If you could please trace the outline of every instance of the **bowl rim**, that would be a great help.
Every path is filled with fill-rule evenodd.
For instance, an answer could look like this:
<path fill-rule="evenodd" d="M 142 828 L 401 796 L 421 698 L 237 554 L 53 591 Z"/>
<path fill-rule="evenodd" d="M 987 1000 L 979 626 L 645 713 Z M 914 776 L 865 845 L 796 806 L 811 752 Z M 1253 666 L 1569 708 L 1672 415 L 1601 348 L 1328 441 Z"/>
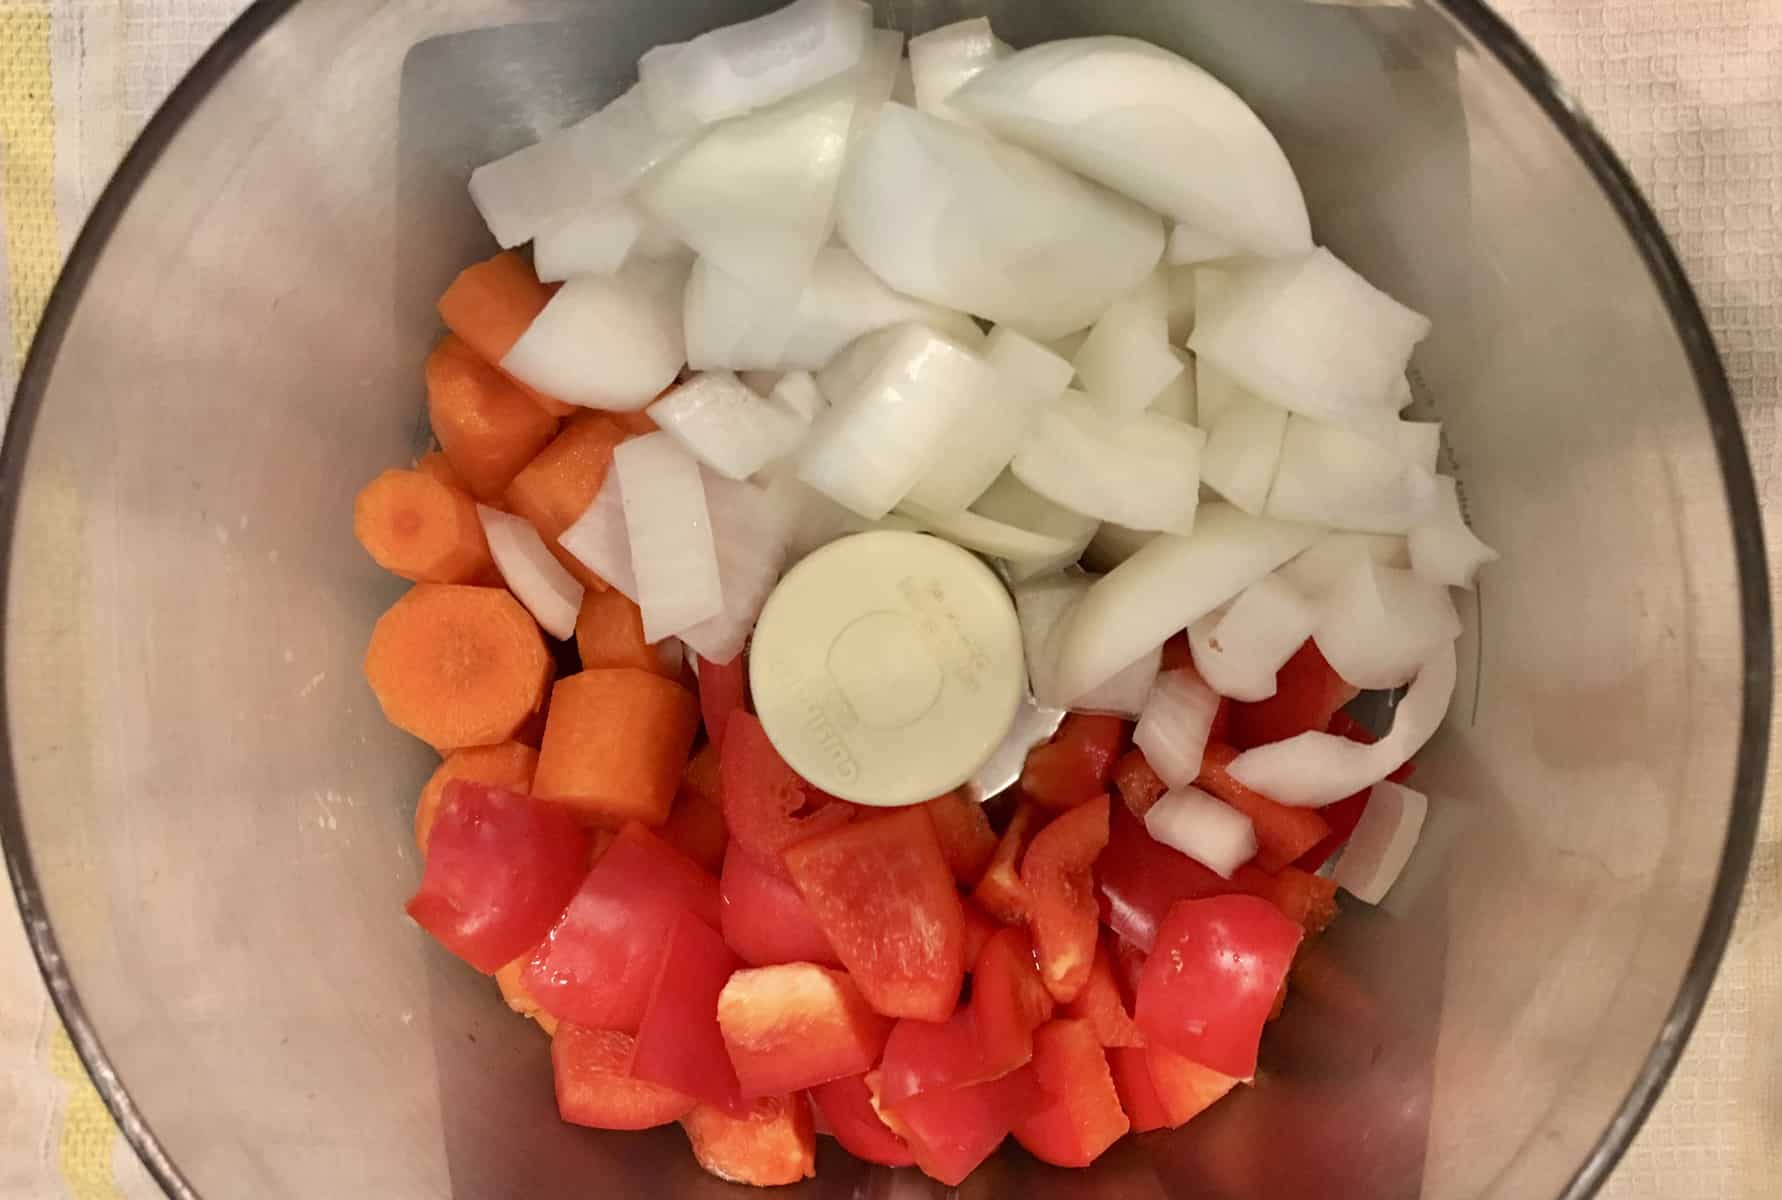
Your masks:
<path fill-rule="evenodd" d="M 1709 422 L 1732 526 L 1745 666 L 1734 787 L 1716 883 L 1679 989 L 1625 1098 L 1557 1200 L 1586 1200 L 1597 1193 L 1651 1112 L 1701 1015 L 1731 934 L 1751 860 L 1764 796 L 1772 697 L 1771 603 L 1760 506 L 1731 389 L 1700 304 L 1659 222 L 1629 172 L 1579 105 L 1516 31 L 1481 0 L 1433 0 L 1433 4 L 1485 48 L 1544 112 L 1590 173 L 1635 245 L 1682 344 Z M 227 72 L 299 0 L 253 0 L 205 51 L 162 103 L 128 150 L 84 223 L 52 290 L 22 369 L 0 454 L 0 567 L 9 567 L 27 448 L 58 352 L 99 257 L 131 201 L 174 136 Z M 26 843 L 9 740 L 0 736 L 0 845 L 28 941 L 69 1038 L 114 1120 L 158 1184 L 174 1200 L 202 1200 L 163 1147 L 115 1070 L 69 976 Z M 10 569 L 0 569 L 0 613 L 10 590 Z M 8 729 L 4 687 L 0 686 L 0 730 Z M 5 661 L 0 657 L 0 685 L 5 683 Z"/>

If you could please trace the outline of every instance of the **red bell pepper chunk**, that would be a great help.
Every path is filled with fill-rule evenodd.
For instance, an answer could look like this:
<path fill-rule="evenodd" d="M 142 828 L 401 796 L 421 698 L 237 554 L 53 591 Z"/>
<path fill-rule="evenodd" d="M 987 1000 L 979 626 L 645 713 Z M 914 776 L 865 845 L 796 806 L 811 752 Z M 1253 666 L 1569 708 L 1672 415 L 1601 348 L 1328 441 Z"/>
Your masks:
<path fill-rule="evenodd" d="M 1116 789 L 1128 810 L 1136 817 L 1142 819 L 1152 806 L 1169 790 L 1168 786 L 1149 764 L 1142 751 L 1135 747 L 1124 754 L 1117 762 L 1113 776 Z"/>
<path fill-rule="evenodd" d="M 1158 928 L 1171 906 L 1179 900 L 1224 894 L 1231 890 L 1231 884 L 1198 862 L 1153 839 L 1143 825 L 1122 805 L 1111 809 L 1109 845 L 1095 864 L 1096 885 L 1103 903 L 1106 923 L 1116 934 L 1148 954 L 1156 938 Z"/>
<path fill-rule="evenodd" d="M 1053 740 L 1029 753 L 1020 782 L 1022 792 L 1032 801 L 1047 809 L 1063 810 L 1092 800 L 1106 791 L 1116 759 L 1126 741 L 1127 723 L 1119 717 L 1073 713 L 1066 716 Z"/>
<path fill-rule="evenodd" d="M 1143 1044 L 1143 1039 L 1130 1013 L 1128 1001 L 1123 994 L 1112 956 L 1105 939 L 1097 945 L 1089 978 L 1081 991 L 1064 1009 L 1068 1017 L 1085 1021 L 1093 1029 L 1102 1047 L 1135 1047 Z"/>
<path fill-rule="evenodd" d="M 1144 1048 L 1134 1047 L 1112 1047 L 1107 1049 L 1107 1059 L 1120 1103 L 1129 1120 L 1132 1133 L 1143 1133 L 1169 1127 L 1167 1114 L 1152 1082 Z"/>
<path fill-rule="evenodd" d="M 1117 1048 L 1108 1050 L 1109 1063 L 1122 1106 L 1128 1114 L 1134 1132 L 1140 1133 L 1165 1128 L 1178 1128 L 1222 1098 L 1239 1081 L 1210 1070 L 1162 1047 L 1144 1048 Z"/>
<path fill-rule="evenodd" d="M 989 1157 L 1016 1126 L 1049 1102 L 1030 1065 L 993 1080 L 950 1091 L 927 1091 L 896 1106 L 878 1106 L 888 1123 L 904 1137 L 922 1172 L 950 1187 L 957 1187 L 976 1167 Z"/>
<path fill-rule="evenodd" d="M 1178 902 L 1168 912 L 1145 967 L 1138 992 L 1136 1021 L 1148 1045 L 1161 1045 L 1219 1073 L 1245 1079 L 1253 1077 L 1262 1030 L 1302 937 L 1302 929 L 1268 902 L 1248 895 L 1228 895 Z"/>
<path fill-rule="evenodd" d="M 1105 944 L 1111 946 L 1111 956 L 1122 996 L 1130 1001 L 1135 1001 L 1138 987 L 1147 955 L 1143 950 L 1118 935 L 1112 935 Z"/>
<path fill-rule="evenodd" d="M 1090 868 L 1109 840 L 1109 799 L 1104 795 L 1060 815 L 1035 837 L 1021 864 L 1021 877 L 1031 899 L 1029 924 L 1046 988 L 1060 1003 L 1067 1003 L 1080 991 L 1090 975 L 1098 931 L 1098 910 Z"/>
<path fill-rule="evenodd" d="M 1246 864 L 1234 873 L 1232 883 L 1239 890 L 1269 901 L 1286 916 L 1300 925 L 1307 935 L 1322 932 L 1337 915 L 1336 882 L 1293 867 L 1285 867 L 1273 875 Z"/>
<path fill-rule="evenodd" d="M 963 982 L 964 918 L 960 899 L 928 815 L 919 808 L 906 808 L 891 814 L 855 823 L 809 838 L 785 850 L 784 861 L 822 931 L 873 1008 L 885 1016 L 941 1021 L 955 1009 Z M 732 726 L 732 737 L 741 726 L 740 717 Z"/>
<path fill-rule="evenodd" d="M 704 1103 L 721 1107 L 741 1116 L 746 1110 L 737 1074 L 725 1052 L 726 1043 L 719 1026 L 719 997 L 730 977 L 743 965 L 714 930 L 689 912 L 682 911 L 672 928 L 646 1011 L 638 1030 L 631 1070 L 633 1077 L 671 1087 Z"/>
<path fill-rule="evenodd" d="M 1028 917 L 1029 897 L 1019 874 L 1020 862 L 1041 821 L 1041 813 L 1031 804 L 1022 801 L 1017 807 L 999 840 L 991 861 L 972 893 L 972 899 L 989 915 L 1006 924 L 1024 923 Z"/>
<path fill-rule="evenodd" d="M 727 719 L 720 764 L 723 811 L 732 841 L 756 857 L 768 870 L 785 878 L 782 852 L 797 841 L 850 823 L 860 811 L 855 806 L 829 796 L 800 778 L 775 750 L 757 718 L 738 709 Z"/>
<path fill-rule="evenodd" d="M 977 1040 L 977 1051 L 993 1077 L 1030 1062 L 1033 1051 L 1032 1032 L 1052 1016 L 1056 1003 L 1040 975 L 1031 940 L 1025 930 L 1010 928 L 997 933 L 985 946 L 974 967 L 970 1010 Z"/>
<path fill-rule="evenodd" d="M 952 791 L 923 805 L 933 822 L 947 863 L 960 887 L 969 889 L 977 884 L 995 853 L 998 839 L 981 805 L 969 799 L 960 791 Z"/>
<path fill-rule="evenodd" d="M 409 915 L 447 948 L 482 972 L 492 974 L 542 939 L 576 890 L 587 870 L 590 838 L 573 815 L 528 796 L 459 779 L 447 784 L 432 828 L 422 885 L 406 906 Z"/>
<path fill-rule="evenodd" d="M 1196 785 L 1249 817 L 1259 845 L 1255 863 L 1263 870 L 1272 872 L 1295 861 L 1329 835 L 1331 829 L 1317 810 L 1285 806 L 1247 787 L 1231 776 L 1229 768 L 1239 751 L 1229 745 L 1208 743 Z"/>
<path fill-rule="evenodd" d="M 718 883 L 709 874 L 636 822 L 628 822 L 590 872 L 534 954 L 523 975 L 524 984 L 544 1010 L 565 1021 L 586 1026 L 635 1032 L 644 1016 L 670 933 L 681 912 L 690 912 L 715 930 L 719 922 Z"/>
<path fill-rule="evenodd" d="M 967 972 L 971 972 L 984 946 L 992 936 L 1005 927 L 987 915 L 972 901 L 966 900 L 961 902 L 964 919 L 963 953 L 962 961 Z"/>
<path fill-rule="evenodd" d="M 998 1070 L 991 1068 L 979 1047 L 977 1029 L 971 1009 L 963 1006 L 943 1023 L 906 1019 L 896 1022 L 884 1047 L 883 1061 L 879 1068 L 879 1100 L 883 1106 L 893 1108 L 913 1096 L 930 1091 L 950 1091 L 999 1076 L 1020 1063 Z"/>
<path fill-rule="evenodd" d="M 879 1060 L 893 1023 L 872 1010 L 849 975 L 810 963 L 794 963 L 737 971 L 723 988 L 717 1003 L 717 1022 L 722 1031 L 722 1042 L 746 1098 L 794 1092 L 833 1080 L 863 1073 Z"/>
<path fill-rule="evenodd" d="M 1326 730 L 1332 716 L 1360 692 L 1346 682 L 1332 668 L 1312 640 L 1308 639 L 1277 673 L 1275 695 L 1261 701 L 1232 705 L 1229 743 L 1242 750 L 1285 739 L 1310 730 Z"/>
<path fill-rule="evenodd" d="M 839 966 L 840 960 L 796 887 L 771 872 L 747 852 L 733 845 L 725 855 L 720 883 L 721 928 L 726 943 L 752 967 L 792 962 L 811 962 Z"/>
<path fill-rule="evenodd" d="M 1048 1094 L 1049 1103 L 1012 1128 L 1016 1140 L 1038 1159 L 1057 1166 L 1086 1167 L 1129 1131 L 1131 1125 L 1122 1107 L 1104 1051 L 1088 1021 L 1053 1020 L 1036 1031 L 1033 1070 L 1042 1089 Z"/>
<path fill-rule="evenodd" d="M 588 1028 L 561 1022 L 551 1040 L 551 1056 L 559 1114 L 564 1121 L 597 1129 L 618 1130 L 640 1130 L 674 1122 L 690 1112 L 697 1102 L 693 1097 L 669 1087 L 636 1079 L 629 1071 L 636 1039 L 618 1030 Z"/>
<path fill-rule="evenodd" d="M 884 1123 L 873 1106 L 871 1093 L 862 1075 L 832 1081 L 812 1088 L 810 1093 L 814 1106 L 839 1144 L 852 1155 L 864 1161 L 894 1167 L 911 1166 L 916 1162 L 907 1143 Z"/>
<path fill-rule="evenodd" d="M 708 872 L 717 873 L 722 865 L 730 834 L 724 823 L 719 780 L 719 755 L 716 747 L 708 744 L 695 753 L 688 763 L 667 821 L 655 831 L 660 837 Z"/>
<path fill-rule="evenodd" d="M 732 714 L 747 709 L 747 676 L 746 659 L 740 654 L 728 663 L 717 664 L 699 655 L 697 675 L 701 712 L 708 742 L 722 748 L 728 723 Z"/>
<path fill-rule="evenodd" d="M 712 1106 L 697 1105 L 680 1120 L 698 1162 L 705 1170 L 723 1180 L 762 1187 L 792 1184 L 815 1175 L 815 1133 L 807 1099 L 801 1094 L 760 1098 L 752 1103 L 746 1116 L 738 1117 Z"/>

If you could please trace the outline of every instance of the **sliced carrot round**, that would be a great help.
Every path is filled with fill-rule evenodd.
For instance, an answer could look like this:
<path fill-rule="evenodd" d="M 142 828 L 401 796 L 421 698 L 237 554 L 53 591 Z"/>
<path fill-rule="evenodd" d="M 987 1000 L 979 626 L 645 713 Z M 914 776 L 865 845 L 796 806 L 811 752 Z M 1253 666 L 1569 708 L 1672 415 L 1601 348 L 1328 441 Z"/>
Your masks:
<path fill-rule="evenodd" d="M 433 583 L 464 583 L 493 577 L 494 567 L 473 499 L 468 495 L 419 470 L 388 469 L 360 490 L 355 502 L 355 536 L 379 565 L 410 581 Z"/>

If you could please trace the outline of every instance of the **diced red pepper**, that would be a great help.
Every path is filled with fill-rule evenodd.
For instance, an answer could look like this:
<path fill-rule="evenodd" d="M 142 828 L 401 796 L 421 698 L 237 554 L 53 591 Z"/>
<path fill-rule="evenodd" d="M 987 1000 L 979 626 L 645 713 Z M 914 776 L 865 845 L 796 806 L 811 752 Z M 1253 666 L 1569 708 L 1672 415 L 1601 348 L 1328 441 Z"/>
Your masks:
<path fill-rule="evenodd" d="M 769 870 L 784 877 L 783 851 L 798 841 L 849 823 L 859 813 L 857 807 L 829 796 L 800 778 L 775 750 L 757 718 L 743 711 L 734 711 L 727 720 L 720 764 L 723 811 L 732 841 L 756 857 Z"/>
<path fill-rule="evenodd" d="M 1135 1001 L 1138 987 L 1147 954 L 1132 943 L 1110 931 L 1110 936 L 1105 944 L 1111 946 L 1111 954 L 1122 997 L 1130 1004 Z"/>
<path fill-rule="evenodd" d="M 1005 927 L 987 915 L 971 900 L 963 900 L 962 905 L 964 920 L 963 953 L 962 960 L 968 973 L 972 970 L 984 946 L 990 938 Z"/>
<path fill-rule="evenodd" d="M 576 890 L 588 868 L 589 836 L 571 814 L 525 795 L 463 780 L 448 782 L 432 827 L 421 887 L 406 905 L 409 915 L 451 951 L 483 973 L 492 974 L 542 939 Z"/>
<path fill-rule="evenodd" d="M 669 935 L 681 912 L 690 912 L 715 930 L 719 923 L 718 882 L 637 822 L 628 822 L 599 859 L 526 966 L 524 983 L 543 1009 L 562 1020 L 590 1027 L 635 1031 L 642 1020 Z"/>
<path fill-rule="evenodd" d="M 1145 1132 L 1165 1128 L 1178 1128 L 1222 1098 L 1235 1086 L 1238 1080 L 1212 1071 L 1163 1047 L 1111 1049 L 1107 1054 L 1121 1103 L 1130 1118 L 1133 1132 Z"/>
<path fill-rule="evenodd" d="M 733 713 L 747 710 L 747 676 L 746 659 L 740 654 L 728 663 L 716 664 L 700 655 L 698 661 L 698 691 L 702 717 L 708 741 L 713 745 L 723 747 L 728 722 Z"/>
<path fill-rule="evenodd" d="M 1019 1143 L 1041 1161 L 1064 1167 L 1087 1167 L 1130 1129 L 1130 1121 L 1123 1111 L 1105 1053 L 1088 1021 L 1053 1020 L 1035 1032 L 1034 1073 L 1050 1100 L 1044 1107 L 1014 1126 L 1012 1132 Z"/>
<path fill-rule="evenodd" d="M 1360 692 L 1340 678 L 1312 641 L 1308 639 L 1277 673 L 1276 694 L 1262 701 L 1232 705 L 1230 743 L 1241 750 L 1285 739 L 1310 730 L 1326 730 L 1333 715 Z"/>
<path fill-rule="evenodd" d="M 872 1010 L 848 974 L 809 963 L 794 963 L 737 971 L 723 988 L 717 1003 L 717 1022 L 745 1098 L 799 1091 L 832 1080 L 861 1074 L 877 1062 L 893 1023 Z"/>
<path fill-rule="evenodd" d="M 956 1187 L 979 1165 L 992 1154 L 1014 1128 L 1049 1101 L 1030 1065 L 990 1081 L 951 1091 L 927 1091 L 893 1107 L 880 1105 L 881 1116 L 906 1139 L 921 1171 L 950 1187 Z"/>
<path fill-rule="evenodd" d="M 1169 790 L 1168 786 L 1149 764 L 1142 751 L 1135 747 L 1124 754 L 1117 762 L 1114 773 L 1114 784 L 1124 804 L 1133 815 L 1142 819 L 1152 806 Z"/>
<path fill-rule="evenodd" d="M 717 933 L 692 913 L 682 911 L 671 930 L 647 1008 L 638 1031 L 631 1072 L 635 1078 L 671 1087 L 704 1103 L 724 1108 L 738 1116 L 746 1112 L 737 1074 L 725 1052 L 726 1043 L 719 1026 L 719 997 L 731 975 L 742 965 Z"/>
<path fill-rule="evenodd" d="M 887 815 L 848 825 L 804 840 L 784 851 L 785 863 L 816 920 L 857 985 L 875 1009 L 886 1016 L 938 1021 L 946 1019 L 956 1007 L 963 980 L 964 917 L 960 900 L 930 819 L 920 808 L 906 808 Z M 732 723 L 732 738 L 743 722 L 740 717 Z"/>
<path fill-rule="evenodd" d="M 840 961 L 796 886 L 771 872 L 752 855 L 733 845 L 725 855 L 720 883 L 720 926 L 726 943 L 752 967 L 794 962 L 810 962 L 840 966 Z"/>
<path fill-rule="evenodd" d="M 1112 930 L 1146 954 L 1150 952 L 1159 926 L 1172 905 L 1179 900 L 1223 894 L 1231 890 L 1231 884 L 1201 864 L 1152 838 L 1144 826 L 1122 804 L 1111 809 L 1109 845 L 1096 863 L 1095 880 L 1104 908 L 1104 919 Z"/>
<path fill-rule="evenodd" d="M 801 1094 L 760 1098 L 752 1103 L 747 1116 L 739 1118 L 712 1106 L 699 1105 L 680 1119 L 700 1166 L 725 1181 L 763 1187 L 792 1184 L 815 1175 L 815 1133 L 807 1099 Z"/>
<path fill-rule="evenodd" d="M 943 1023 L 905 1019 L 897 1022 L 884 1046 L 884 1057 L 879 1069 L 879 1102 L 892 1109 L 911 1097 L 929 1091 L 949 1091 L 997 1077 L 1008 1069 L 992 1070 L 978 1045 L 977 1029 L 971 1010 L 963 1006 Z"/>
<path fill-rule="evenodd" d="M 1270 901 L 1286 916 L 1300 925 L 1307 934 L 1321 933 L 1337 915 L 1336 882 L 1293 867 L 1285 867 L 1273 875 L 1246 864 L 1234 873 L 1232 882 L 1239 890 Z"/>
<path fill-rule="evenodd" d="M 1022 801 L 1016 808 L 1001 836 L 992 859 L 972 893 L 972 898 L 987 914 L 1006 924 L 1024 923 L 1028 916 L 1029 898 L 1019 873 L 1020 862 L 1042 819 L 1038 810 L 1031 804 Z"/>
<path fill-rule="evenodd" d="M 691 1111 L 696 1102 L 693 1097 L 664 1086 L 635 1079 L 629 1072 L 635 1041 L 630 1035 L 616 1030 L 586 1028 L 565 1022 L 560 1024 L 550 1043 L 558 1109 L 563 1121 L 598 1129 L 617 1130 L 640 1130 L 674 1122 Z"/>
<path fill-rule="evenodd" d="M 924 806 L 934 824 L 946 861 L 960 887 L 970 889 L 978 883 L 996 850 L 998 839 L 981 805 L 967 798 L 964 793 L 957 790 L 927 802 Z"/>
<path fill-rule="evenodd" d="M 993 1074 L 1002 1074 L 1031 1060 L 1033 1031 L 1052 1016 L 1056 1003 L 1041 978 L 1030 938 L 1025 930 L 1010 928 L 999 932 L 986 944 L 975 965 L 970 1009 L 976 1033 L 977 1050 Z"/>
<path fill-rule="evenodd" d="M 1124 995 L 1105 938 L 1097 946 L 1089 978 L 1081 991 L 1065 1008 L 1065 1016 L 1086 1021 L 1094 1031 L 1100 1044 L 1105 1047 L 1131 1047 L 1143 1045 L 1143 1039 L 1131 1015 L 1127 1000 Z"/>
<path fill-rule="evenodd" d="M 1216 1072 L 1242 1079 L 1253 1077 L 1262 1029 L 1303 934 L 1301 928 L 1266 901 L 1244 894 L 1178 902 L 1169 910 L 1144 969 L 1137 1000 L 1136 1021 L 1148 1044 L 1165 1046 Z"/>
<path fill-rule="evenodd" d="M 1330 827 L 1316 809 L 1284 806 L 1232 778 L 1229 767 L 1239 752 L 1229 745 L 1208 743 L 1196 785 L 1241 812 L 1251 820 L 1258 842 L 1257 866 L 1271 872 L 1293 862 L 1329 835 Z"/>
<path fill-rule="evenodd" d="M 1120 1103 L 1128 1117 L 1132 1133 L 1143 1133 L 1169 1127 L 1167 1114 L 1152 1082 L 1145 1049 L 1130 1047 L 1107 1048 L 1107 1058 Z"/>
<path fill-rule="evenodd" d="M 1026 761 L 1020 783 L 1023 794 L 1041 807 L 1060 811 L 1090 801 L 1106 792 L 1115 762 L 1126 740 L 1127 723 L 1119 717 L 1072 713 L 1065 717 L 1052 741 L 1031 751 Z"/>
<path fill-rule="evenodd" d="M 1021 876 L 1030 898 L 1031 911 L 1029 925 L 1045 986 L 1057 1001 L 1067 1003 L 1080 991 L 1090 975 L 1098 931 L 1098 911 L 1091 867 L 1108 842 L 1110 802 L 1105 795 L 1060 815 L 1035 837 L 1022 862 Z"/>
<path fill-rule="evenodd" d="M 665 841 L 679 850 L 703 869 L 714 874 L 721 868 L 730 836 L 723 817 L 719 778 L 719 756 L 715 746 L 707 744 L 689 760 L 668 819 L 656 832 Z"/>
<path fill-rule="evenodd" d="M 816 1086 L 809 1091 L 816 1111 L 827 1123 L 829 1130 L 844 1149 L 864 1161 L 893 1167 L 910 1166 L 916 1162 L 906 1142 L 884 1123 L 873 1106 L 871 1093 L 863 1076 L 854 1076 Z"/>

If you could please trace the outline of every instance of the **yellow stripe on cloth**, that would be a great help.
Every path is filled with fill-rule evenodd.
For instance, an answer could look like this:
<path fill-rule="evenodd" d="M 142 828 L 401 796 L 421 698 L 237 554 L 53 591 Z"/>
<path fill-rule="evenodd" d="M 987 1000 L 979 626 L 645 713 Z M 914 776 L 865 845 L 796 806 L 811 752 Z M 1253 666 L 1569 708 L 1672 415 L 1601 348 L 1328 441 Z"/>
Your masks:
<path fill-rule="evenodd" d="M 57 1150 L 59 1170 L 73 1200 L 122 1200 L 112 1172 L 112 1150 L 117 1133 L 109 1113 L 89 1079 L 63 1027 L 55 1027 L 49 1052 L 50 1068 L 68 1087 L 66 1107 L 63 1113 Z"/>
<path fill-rule="evenodd" d="M 0 143 L 5 147 L 0 179 L 5 219 L 12 360 L 21 365 L 60 265 L 54 201 L 54 117 L 50 63 L 50 16 L 47 4 L 30 0 L 0 0 Z"/>

